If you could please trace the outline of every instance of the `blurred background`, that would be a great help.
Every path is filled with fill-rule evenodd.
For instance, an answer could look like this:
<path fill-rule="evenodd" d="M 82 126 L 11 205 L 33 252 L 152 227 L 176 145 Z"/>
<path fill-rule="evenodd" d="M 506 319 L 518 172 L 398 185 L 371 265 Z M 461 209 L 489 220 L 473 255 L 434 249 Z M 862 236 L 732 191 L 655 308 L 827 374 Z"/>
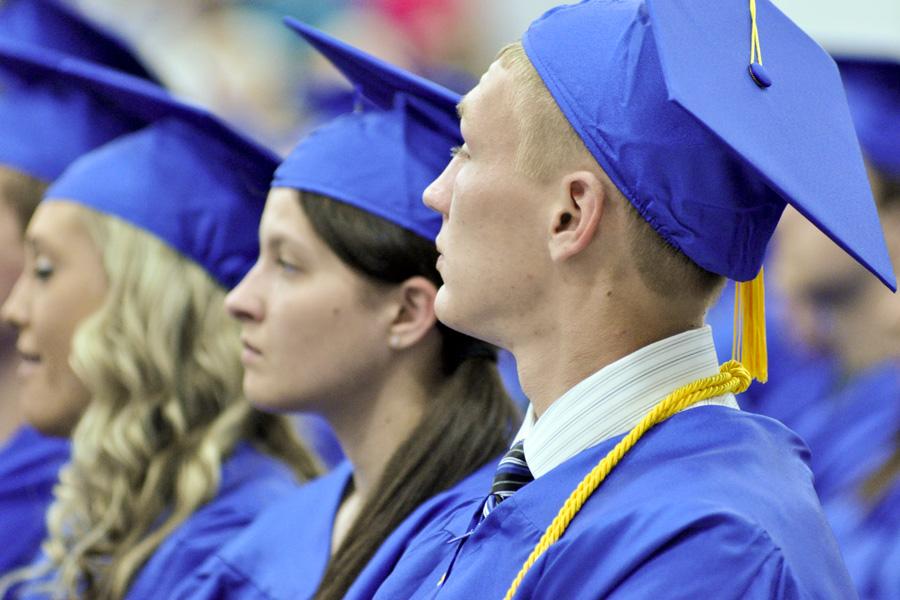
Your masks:
<path fill-rule="evenodd" d="M 531 21 L 556 3 L 549 0 L 131 0 L 73 0 L 69 2 L 130 42 L 172 91 L 209 107 L 259 139 L 284 153 L 310 127 L 343 109 L 347 100 L 341 78 L 280 22 L 286 14 L 319 27 L 390 62 L 425 75 L 461 93 L 472 87 L 502 45 L 519 37 Z"/>

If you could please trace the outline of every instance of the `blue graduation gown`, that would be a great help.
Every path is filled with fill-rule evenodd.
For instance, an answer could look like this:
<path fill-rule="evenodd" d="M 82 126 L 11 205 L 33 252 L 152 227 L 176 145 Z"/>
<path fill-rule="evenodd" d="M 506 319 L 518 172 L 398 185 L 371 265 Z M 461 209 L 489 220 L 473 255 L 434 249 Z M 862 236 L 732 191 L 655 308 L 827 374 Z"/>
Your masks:
<path fill-rule="evenodd" d="M 856 377 L 835 396 L 824 403 L 821 410 L 809 413 L 807 420 L 800 424 L 800 429 L 808 429 L 813 453 L 812 465 L 826 514 L 832 526 L 851 575 L 861 597 L 880 600 L 900 598 L 900 480 L 895 481 L 885 494 L 873 504 L 861 495 L 861 484 L 895 452 L 897 424 L 900 420 L 900 366 L 895 362 L 884 364 Z"/>
<path fill-rule="evenodd" d="M 194 513 L 164 540 L 133 580 L 126 597 L 133 600 L 171 598 L 174 590 L 186 577 L 251 523 L 265 507 L 297 488 L 296 480 L 286 465 L 260 452 L 247 443 L 238 446 L 223 466 L 220 490 L 213 499 Z"/>
<path fill-rule="evenodd" d="M 793 428 L 806 442 L 812 454 L 811 464 L 817 491 L 824 505 L 832 497 L 859 485 L 864 478 L 885 461 L 894 449 L 894 440 L 900 420 L 900 362 L 891 361 L 856 376 L 829 397 L 822 398 L 818 403 L 808 406 L 805 413 L 793 423 Z"/>
<path fill-rule="evenodd" d="M 197 600 L 226 598 L 253 599 L 296 599 L 311 598 L 320 584 L 330 558 L 333 523 L 342 498 L 352 476 L 350 463 L 344 461 L 329 473 L 295 491 L 267 510 L 242 535 L 205 563 L 173 594 L 172 598 Z M 404 550 L 409 539 L 433 517 L 464 501 L 469 501 L 480 496 L 485 486 L 489 486 L 496 464 L 492 462 L 450 489 L 435 496 L 421 506 L 400 525 L 384 543 L 362 573 L 357 585 L 361 590 L 376 589 Z M 371 592 L 362 591 L 360 597 L 371 598 Z"/>
<path fill-rule="evenodd" d="M 858 489 L 849 490 L 825 504 L 826 513 L 832 524 L 852 579 L 862 599 L 867 600 L 895 600 L 900 597 L 900 480 L 895 480 L 892 487 L 871 507 L 859 496 Z"/>
<path fill-rule="evenodd" d="M 39 555 L 39 547 L 46 535 L 45 513 L 52 500 L 52 488 L 56 484 L 59 468 L 69 460 L 69 443 L 67 439 L 45 437 L 30 427 L 24 425 L 0 450 L 0 529 L 0 574 L 7 572 L 30 563 Z"/>
<path fill-rule="evenodd" d="M 516 598 L 569 599 L 622 598 L 854 598 L 855 592 L 813 489 L 806 447 L 796 435 L 772 419 L 719 406 L 706 406 L 682 412 L 646 434 L 587 502 L 561 539 L 542 556 L 525 578 Z M 614 445 L 618 438 L 588 449 L 526 486 L 498 506 L 466 539 L 452 541 L 468 532 L 481 503 L 476 501 L 441 518 L 415 538 L 375 598 L 501 598 L 562 504 L 581 479 Z"/>

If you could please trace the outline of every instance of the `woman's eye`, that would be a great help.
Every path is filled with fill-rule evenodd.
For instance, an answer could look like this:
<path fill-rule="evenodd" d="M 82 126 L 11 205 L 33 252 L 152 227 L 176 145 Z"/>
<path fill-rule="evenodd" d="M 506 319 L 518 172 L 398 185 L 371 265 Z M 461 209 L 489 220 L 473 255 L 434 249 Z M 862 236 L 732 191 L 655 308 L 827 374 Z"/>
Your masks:
<path fill-rule="evenodd" d="M 39 259 L 34 262 L 33 273 L 36 278 L 40 280 L 47 280 L 53 275 L 54 269 L 53 265 L 47 259 Z"/>
<path fill-rule="evenodd" d="M 283 258 L 280 257 L 276 259 L 276 263 L 280 269 L 291 273 L 299 271 L 300 269 L 297 265 Z"/>

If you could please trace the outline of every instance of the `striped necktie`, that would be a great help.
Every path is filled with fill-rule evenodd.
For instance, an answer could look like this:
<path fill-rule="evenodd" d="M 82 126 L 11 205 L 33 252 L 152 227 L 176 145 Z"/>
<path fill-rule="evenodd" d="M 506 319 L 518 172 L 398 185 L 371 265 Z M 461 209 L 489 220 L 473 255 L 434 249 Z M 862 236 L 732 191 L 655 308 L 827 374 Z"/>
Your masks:
<path fill-rule="evenodd" d="M 535 479 L 527 466 L 524 453 L 524 440 L 520 440 L 512 446 L 499 463 L 495 474 L 490 493 L 485 502 L 482 512 L 482 518 L 486 518 L 491 511 L 501 502 L 510 496 L 522 487 Z"/>

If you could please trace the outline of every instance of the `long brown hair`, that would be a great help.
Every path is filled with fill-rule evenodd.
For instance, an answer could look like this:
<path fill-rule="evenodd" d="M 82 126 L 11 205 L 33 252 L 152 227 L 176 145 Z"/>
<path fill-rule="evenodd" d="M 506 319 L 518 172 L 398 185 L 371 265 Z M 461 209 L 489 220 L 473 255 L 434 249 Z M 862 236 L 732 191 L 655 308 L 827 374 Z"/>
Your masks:
<path fill-rule="evenodd" d="M 392 455 L 379 482 L 344 541 L 332 558 L 316 595 L 317 600 L 337 599 L 342 597 L 383 541 L 403 519 L 428 498 L 450 487 L 507 449 L 519 412 L 503 388 L 496 366 L 496 350 L 489 345 L 439 325 L 442 338 L 442 358 L 444 382 L 438 394 L 428 403 L 421 422 Z M 357 208 L 316 194 L 300 192 L 301 206 L 317 234 L 343 262 L 366 277 L 378 282 L 398 284 L 413 276 L 423 276 L 439 286 L 442 281 L 435 267 L 438 254 L 433 243 L 396 225 Z"/>

